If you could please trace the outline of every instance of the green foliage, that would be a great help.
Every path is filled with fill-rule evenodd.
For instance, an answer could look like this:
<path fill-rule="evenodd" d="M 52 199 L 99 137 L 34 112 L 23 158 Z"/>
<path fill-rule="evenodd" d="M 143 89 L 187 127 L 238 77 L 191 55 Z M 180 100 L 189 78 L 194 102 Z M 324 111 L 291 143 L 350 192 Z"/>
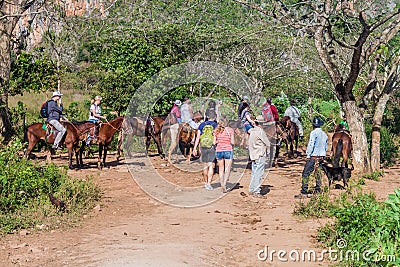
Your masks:
<path fill-rule="evenodd" d="M 364 174 L 362 177 L 362 178 L 371 180 L 375 181 L 379 181 L 382 176 L 384 175 L 384 171 L 382 170 L 380 171 L 375 171 L 370 174 Z"/>
<path fill-rule="evenodd" d="M 24 121 L 27 113 L 26 109 L 26 105 L 22 102 L 18 101 L 16 106 L 14 108 L 10 108 L 9 111 L 9 115 L 13 126 L 17 136 L 21 138 L 23 137 L 24 133 Z"/>
<path fill-rule="evenodd" d="M 306 202 L 300 202 L 296 203 L 293 214 L 299 216 L 306 218 L 320 218 L 328 216 L 329 214 L 330 209 L 334 208 L 335 204 L 330 201 L 329 196 L 329 192 L 323 192 L 325 193 L 313 195 L 309 201 L 305 203 Z"/>
<path fill-rule="evenodd" d="M 12 95 L 21 94 L 25 91 L 33 91 L 37 92 L 44 91 L 57 87 L 57 70 L 55 65 L 48 56 L 44 55 L 40 53 L 36 54 L 31 54 L 23 52 L 16 56 L 11 65 L 10 84 L 9 93 Z"/>
<path fill-rule="evenodd" d="M 86 108 L 87 105 L 80 105 L 80 103 L 76 102 L 71 102 L 68 107 L 68 108 L 65 109 L 65 112 L 63 112 L 70 121 L 84 121 L 88 119 L 89 110 L 89 106 Z"/>
<path fill-rule="evenodd" d="M 318 230 L 318 239 L 327 247 L 337 248 L 348 251 L 358 251 L 360 256 L 359 259 L 346 258 L 346 265 L 351 266 L 359 266 L 363 265 L 376 266 L 391 266 L 400 263 L 400 226 L 399 222 L 400 200 L 400 189 L 396 189 L 394 194 L 390 194 L 385 203 L 378 202 L 373 194 L 357 194 L 346 204 L 333 209 L 332 214 L 336 218 L 334 222 L 326 225 Z M 346 248 L 338 247 L 337 241 L 341 239 L 346 241 Z M 365 252 L 367 253 L 369 260 L 361 256 Z"/>
<path fill-rule="evenodd" d="M 23 144 L 17 140 L 0 150 L 0 193 L 0 223 L 1 221 L 0 233 L 7 233 L 14 229 L 24 228 L 32 226 L 37 223 L 48 220 L 47 215 L 51 214 L 57 217 L 55 208 L 50 202 L 48 194 L 52 193 L 63 200 L 67 205 L 69 213 L 68 216 L 75 216 L 85 211 L 92 206 L 100 198 L 100 191 L 90 180 L 74 179 L 67 176 L 66 171 L 53 164 L 45 165 L 40 165 L 21 157 L 19 154 L 22 149 Z"/>

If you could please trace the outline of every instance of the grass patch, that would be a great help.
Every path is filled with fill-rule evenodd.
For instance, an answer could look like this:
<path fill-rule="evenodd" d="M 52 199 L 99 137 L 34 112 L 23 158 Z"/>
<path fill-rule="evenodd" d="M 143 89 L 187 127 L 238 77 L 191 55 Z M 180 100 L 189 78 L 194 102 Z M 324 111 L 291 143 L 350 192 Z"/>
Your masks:
<path fill-rule="evenodd" d="M 382 170 L 379 171 L 375 171 L 370 174 L 364 174 L 362 177 L 362 178 L 371 180 L 375 181 L 379 181 L 381 176 L 382 178 L 384 174 L 384 171 Z"/>

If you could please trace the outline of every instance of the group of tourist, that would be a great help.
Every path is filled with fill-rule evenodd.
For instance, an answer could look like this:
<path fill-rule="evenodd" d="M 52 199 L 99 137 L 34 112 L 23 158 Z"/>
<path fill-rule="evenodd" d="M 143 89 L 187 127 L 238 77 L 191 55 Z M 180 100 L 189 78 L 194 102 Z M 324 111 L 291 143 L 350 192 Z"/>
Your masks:
<path fill-rule="evenodd" d="M 198 130 L 194 145 L 193 155 L 196 156 L 200 151 L 201 159 L 204 165 L 203 173 L 205 188 L 208 190 L 213 190 L 211 183 L 214 172 L 213 162 L 216 158 L 219 169 L 219 175 L 221 187 L 223 192 L 230 191 L 227 187 L 227 182 L 232 164 L 234 140 L 234 130 L 227 126 L 226 122 L 217 120 L 217 114 L 215 110 L 215 101 L 211 100 L 204 116 L 204 121 L 199 124 L 193 120 L 193 111 L 190 103 L 190 99 L 185 98 L 183 105 L 180 100 L 176 100 L 171 111 L 176 117 L 178 122 L 183 123 L 187 123 Z M 247 135 L 249 156 L 252 170 L 249 187 L 249 194 L 255 197 L 265 198 L 266 196 L 261 193 L 261 186 L 264 175 L 265 164 L 271 155 L 267 153 L 271 144 L 264 130 L 261 125 L 275 124 L 279 119 L 279 115 L 277 109 L 273 103 L 271 98 L 266 98 L 261 107 L 261 114 L 254 116 L 251 112 L 249 98 L 244 95 L 238 107 L 238 116 Z M 306 153 L 307 159 L 302 175 L 302 184 L 300 194 L 294 196 L 298 198 L 310 197 L 308 190 L 308 179 L 319 159 L 321 159 L 326 156 L 328 140 L 327 135 L 322 131 L 321 126 L 325 123 L 317 117 L 312 120 L 313 131 L 311 131 Z M 301 116 L 301 111 L 295 106 L 297 101 L 291 100 L 290 105 L 285 111 L 284 116 L 288 116 L 298 127 L 299 131 L 300 140 L 303 140 L 304 133 L 302 125 L 300 120 Z M 319 193 L 321 190 L 321 180 L 317 179 L 314 193 Z M 211 137 L 205 137 L 212 134 L 212 141 L 210 141 Z"/>

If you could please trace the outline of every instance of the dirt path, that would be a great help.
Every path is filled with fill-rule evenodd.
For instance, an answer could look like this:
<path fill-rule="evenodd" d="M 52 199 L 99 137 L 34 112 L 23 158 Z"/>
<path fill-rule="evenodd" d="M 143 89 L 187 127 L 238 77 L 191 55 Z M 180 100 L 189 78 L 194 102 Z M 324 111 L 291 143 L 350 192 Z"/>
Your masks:
<path fill-rule="evenodd" d="M 0 266 L 181 266 L 326 266 L 328 262 L 280 262 L 275 252 L 273 262 L 269 259 L 262 261 L 258 259 L 259 252 L 267 246 L 269 251 L 274 250 L 297 251 L 310 250 L 321 251 L 314 242 L 314 237 L 318 228 L 326 222 L 325 220 L 303 220 L 291 215 L 297 201 L 292 196 L 299 192 L 301 171 L 304 163 L 304 158 L 299 158 L 284 167 L 271 170 L 264 184 L 271 188 L 267 199 L 255 199 L 246 195 L 251 170 L 246 170 L 240 183 L 242 187 L 234 190 L 215 202 L 198 208 L 179 208 L 163 204 L 143 192 L 132 178 L 126 164 L 118 163 L 112 155 L 109 160 L 114 160 L 111 168 L 99 172 L 94 165 L 95 159 L 91 160 L 91 168 L 83 170 L 69 172 L 70 176 L 81 177 L 91 174 L 104 190 L 104 197 L 100 205 L 75 227 L 67 230 L 40 231 L 25 235 L 10 235 L 2 238 L 0 245 Z M 396 188 L 400 187 L 399 167 L 386 170 L 384 177 L 379 182 L 367 181 L 366 189 L 375 191 L 378 197 L 383 199 Z M 201 174 L 186 175 L 173 169 L 165 172 L 176 178 L 177 174 L 185 179 L 191 179 L 194 184 L 201 184 Z M 171 169 L 165 162 L 156 158 L 151 159 L 160 172 L 164 169 Z M 204 194 L 210 191 L 203 190 Z"/>

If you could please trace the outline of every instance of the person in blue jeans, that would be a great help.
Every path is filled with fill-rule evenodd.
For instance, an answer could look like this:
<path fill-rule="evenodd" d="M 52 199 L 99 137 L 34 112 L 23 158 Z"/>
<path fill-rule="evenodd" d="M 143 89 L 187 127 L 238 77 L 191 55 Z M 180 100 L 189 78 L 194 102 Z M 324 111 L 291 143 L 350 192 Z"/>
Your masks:
<path fill-rule="evenodd" d="M 262 195 L 260 186 L 262 182 L 264 174 L 265 164 L 267 157 L 268 157 L 267 152 L 270 148 L 270 142 L 264 130 L 260 126 L 261 123 L 265 122 L 263 117 L 260 114 L 254 121 L 255 124 L 253 128 L 249 129 L 249 138 L 248 142 L 249 146 L 249 154 L 252 165 L 252 170 L 249 188 L 249 194 L 255 197 L 265 197 L 265 195 Z"/>
<path fill-rule="evenodd" d="M 320 128 L 324 123 L 320 118 L 316 117 L 312 120 L 313 130 L 312 132 L 311 130 L 309 142 L 306 150 L 307 160 L 304 168 L 302 174 L 302 186 L 300 194 L 293 196 L 296 198 L 306 198 L 312 196 L 308 192 L 308 185 L 309 177 L 314 170 L 316 163 L 321 160 L 326 156 L 326 152 L 328 148 L 328 138 L 325 132 Z M 321 193 L 321 176 L 317 174 L 316 180 L 316 184 L 315 188 L 314 193 Z"/>

